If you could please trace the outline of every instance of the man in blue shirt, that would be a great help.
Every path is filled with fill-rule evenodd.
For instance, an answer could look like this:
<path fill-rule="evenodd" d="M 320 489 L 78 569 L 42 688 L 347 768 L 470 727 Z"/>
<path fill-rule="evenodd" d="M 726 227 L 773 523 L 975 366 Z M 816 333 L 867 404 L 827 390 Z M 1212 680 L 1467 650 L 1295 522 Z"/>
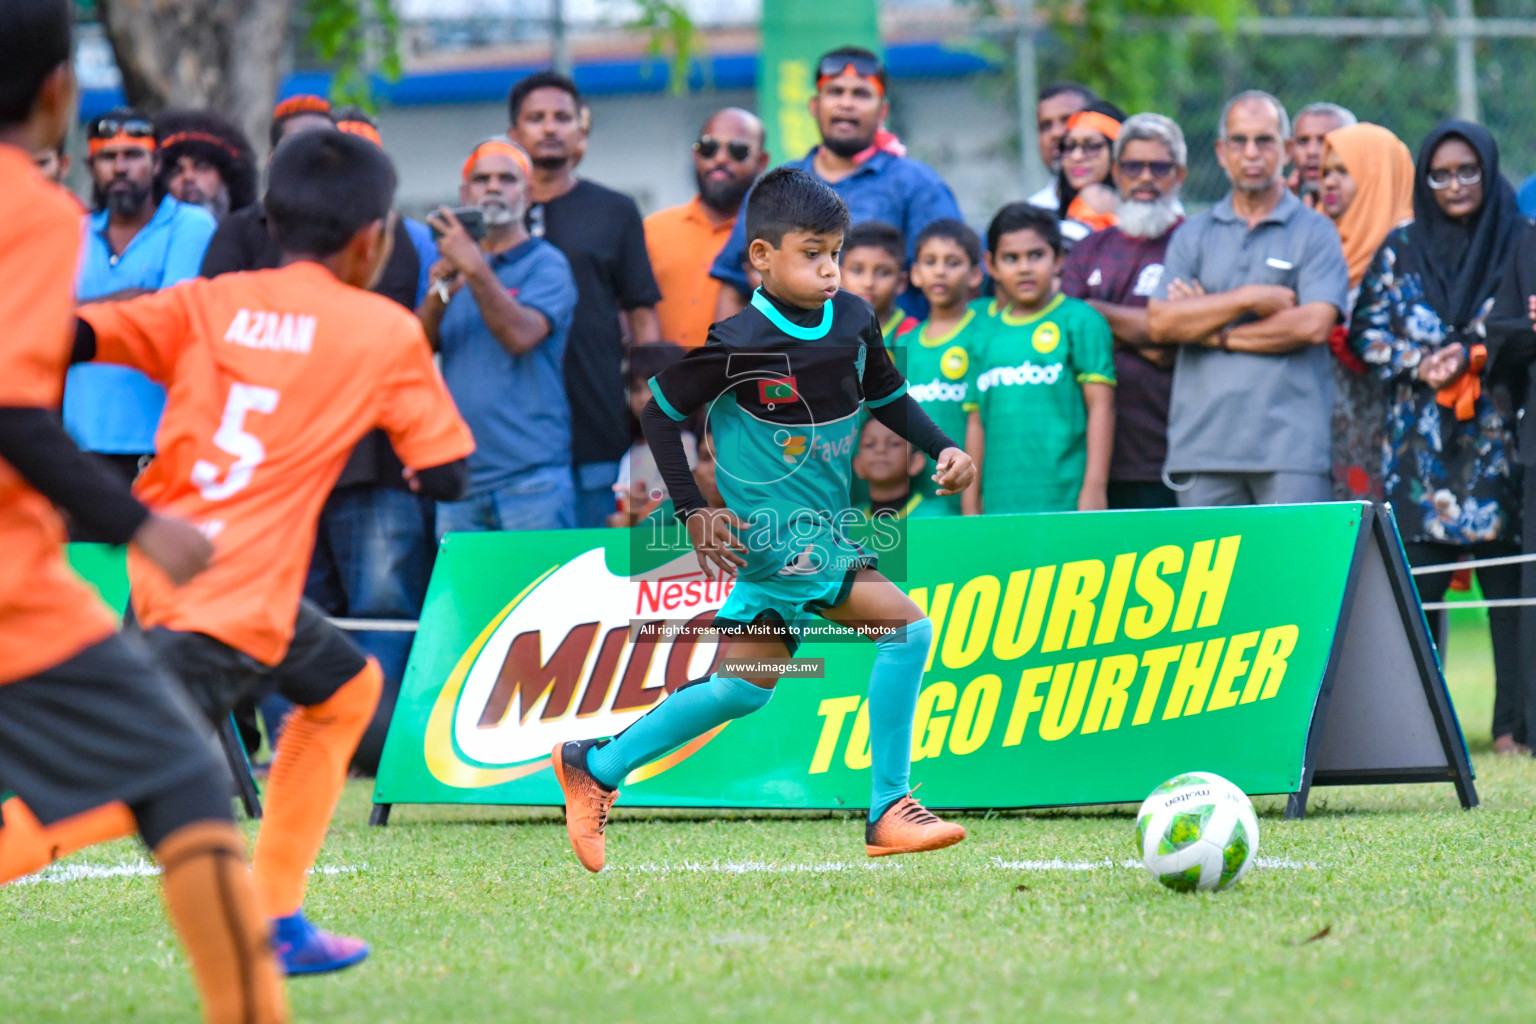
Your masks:
<path fill-rule="evenodd" d="M 530 165 L 526 152 L 503 136 L 479 144 L 464 165 L 461 202 L 482 210 L 486 231 L 478 244 L 448 209 L 438 209 L 427 221 L 439 234 L 440 259 L 432 269 L 432 288 L 418 313 L 429 337 L 442 354 L 442 368 L 448 388 L 475 437 L 476 450 L 469 460 L 470 483 L 463 501 L 438 504 L 436 528 L 439 538 L 449 532 L 570 528 L 576 526 L 576 496 L 571 466 L 571 410 L 566 393 L 563 363 L 577 296 L 570 263 L 552 243 L 530 237 L 524 223 Z"/>
<path fill-rule="evenodd" d="M 156 201 L 155 179 L 160 167 L 154 125 L 137 110 L 122 108 L 96 118 L 88 127 L 88 162 L 93 181 L 94 212 L 87 216 L 76 288 L 79 302 L 121 299 L 161 289 L 196 276 L 215 225 L 213 217 L 197 206 L 181 203 L 168 194 Z M 154 438 L 165 399 L 163 389 L 135 370 L 108 365 L 81 365 L 69 370 L 63 405 L 65 427 L 82 449 L 105 455 L 131 482 L 144 460 L 154 452 Z"/>
<path fill-rule="evenodd" d="M 898 227 L 910 244 L 930 223 L 942 219 L 962 219 L 956 200 L 944 180 L 929 166 L 904 155 L 905 149 L 882 127 L 889 113 L 887 74 L 882 62 L 871 51 L 845 46 L 825 54 L 817 64 L 817 92 L 809 104 L 823 141 L 802 159 L 784 164 L 806 171 L 829 185 L 845 201 L 853 224 L 878 220 Z M 739 214 L 732 232 L 711 269 L 711 276 L 723 282 L 715 320 L 722 321 L 743 310 L 752 291 L 745 272 L 746 239 L 743 218 Z M 909 288 L 904 302 L 921 302 L 920 292 Z"/>

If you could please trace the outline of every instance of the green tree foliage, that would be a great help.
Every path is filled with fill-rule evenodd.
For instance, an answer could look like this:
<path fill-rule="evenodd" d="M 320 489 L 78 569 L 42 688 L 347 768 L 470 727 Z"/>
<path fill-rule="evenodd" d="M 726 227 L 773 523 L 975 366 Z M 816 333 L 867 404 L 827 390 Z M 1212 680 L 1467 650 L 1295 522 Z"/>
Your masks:
<path fill-rule="evenodd" d="M 1226 39 L 1230 39 L 1240 19 L 1257 13 L 1251 0 L 1047 0 L 1042 5 L 1067 56 L 1061 76 L 1084 82 L 1129 111 L 1151 109 L 1173 92 L 1189 88 L 1196 74 L 1190 38 L 1182 32 L 1148 31 L 1141 26 L 1152 19 L 1175 19 L 1197 16 L 1213 19 Z"/>
<path fill-rule="evenodd" d="M 669 92 L 679 95 L 688 91 L 688 76 L 690 63 L 702 48 L 703 38 L 682 0 L 637 0 L 638 14 L 625 27 L 647 34 L 646 53 L 649 57 L 666 60 L 669 68 Z"/>
<path fill-rule="evenodd" d="M 373 110 L 372 75 L 377 74 L 390 81 L 398 79 L 401 73 L 399 46 L 400 23 L 390 0 L 305 0 L 303 11 L 308 23 L 306 42 L 312 46 L 319 58 L 332 67 L 331 100 L 338 105 L 353 104 Z"/>

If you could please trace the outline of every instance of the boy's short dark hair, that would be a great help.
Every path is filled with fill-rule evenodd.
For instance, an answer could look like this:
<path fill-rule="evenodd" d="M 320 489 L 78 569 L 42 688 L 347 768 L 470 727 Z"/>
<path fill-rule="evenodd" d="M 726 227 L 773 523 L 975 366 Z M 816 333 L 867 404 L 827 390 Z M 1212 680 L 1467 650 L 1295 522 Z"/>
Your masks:
<path fill-rule="evenodd" d="M 842 199 L 822 181 L 799 169 L 781 166 L 769 172 L 754 187 L 748 199 L 745 221 L 745 229 L 748 243 L 761 238 L 777 249 L 787 233 L 801 231 L 815 234 L 848 233 L 850 220 L 847 208 Z"/>
<path fill-rule="evenodd" d="M 508 99 L 509 123 L 515 126 L 518 122 L 522 106 L 531 93 L 542 88 L 555 88 L 565 92 L 571 96 L 579 113 L 584 105 L 584 101 L 574 81 L 566 75 L 552 69 L 544 69 L 535 72 L 518 81 L 510 90 Z"/>
<path fill-rule="evenodd" d="M 44 81 L 59 65 L 69 62 L 71 54 L 72 5 L 66 0 L 0 0 L 0 125 L 7 126 L 27 121 Z"/>
<path fill-rule="evenodd" d="M 845 237 L 843 252 L 844 257 L 855 248 L 874 248 L 882 250 L 891 256 L 900 268 L 904 269 L 906 265 L 906 249 L 905 240 L 901 232 L 897 227 L 883 221 L 864 221 L 851 227 Z"/>
<path fill-rule="evenodd" d="M 955 219 L 944 218 L 931 223 L 918 234 L 914 249 L 914 258 L 921 253 L 924 243 L 931 239 L 938 238 L 951 240 L 961 247 L 973 266 L 979 266 L 981 262 L 981 241 L 976 232 L 963 222 Z"/>
<path fill-rule="evenodd" d="M 989 254 L 995 255 L 1000 240 L 1003 235 L 1022 230 L 1033 230 L 1049 245 L 1057 256 L 1061 255 L 1063 248 L 1061 232 L 1057 213 L 1026 202 L 1013 202 L 1000 209 L 990 223 L 987 232 L 987 248 Z"/>
<path fill-rule="evenodd" d="M 397 181 L 392 163 L 382 149 L 363 138 L 336 131 L 322 130 L 296 135 L 277 149 L 272 159 L 269 185 L 264 202 L 272 233 L 283 253 L 327 257 L 341 251 L 362 227 L 386 217 L 392 205 Z"/>

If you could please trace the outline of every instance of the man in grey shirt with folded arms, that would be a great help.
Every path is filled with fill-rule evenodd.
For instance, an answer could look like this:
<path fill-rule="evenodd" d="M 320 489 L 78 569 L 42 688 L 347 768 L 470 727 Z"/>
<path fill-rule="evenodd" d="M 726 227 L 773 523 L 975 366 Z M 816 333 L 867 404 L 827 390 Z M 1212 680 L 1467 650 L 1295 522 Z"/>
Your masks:
<path fill-rule="evenodd" d="M 1178 492 L 1181 507 L 1331 501 L 1331 421 L 1334 392 L 1327 338 L 1346 311 L 1348 272 L 1337 230 L 1325 216 L 1309 209 L 1285 187 L 1283 173 L 1292 149 L 1290 120 L 1276 97 L 1256 90 L 1238 94 L 1224 108 L 1216 154 L 1234 187 L 1226 199 L 1178 228 L 1169 245 L 1163 277 L 1147 310 L 1152 341 L 1180 345 L 1172 390 L 1164 479 Z"/>

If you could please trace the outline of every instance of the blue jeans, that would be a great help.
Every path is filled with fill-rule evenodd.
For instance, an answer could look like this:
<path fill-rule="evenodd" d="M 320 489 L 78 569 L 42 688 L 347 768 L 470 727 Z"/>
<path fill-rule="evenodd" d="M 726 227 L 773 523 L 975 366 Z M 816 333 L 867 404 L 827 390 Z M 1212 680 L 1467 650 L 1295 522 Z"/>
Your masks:
<path fill-rule="evenodd" d="M 574 468 L 576 483 L 576 526 L 585 529 L 607 527 L 607 517 L 616 510 L 616 502 L 613 486 L 618 478 L 619 461 L 610 462 L 578 464 Z"/>
<path fill-rule="evenodd" d="M 418 619 L 421 611 L 435 553 L 431 529 L 432 503 L 409 492 L 387 487 L 355 486 L 332 492 L 322 510 L 305 595 L 330 616 L 389 619 Z M 362 649 L 379 660 L 386 682 L 375 717 L 360 743 L 354 763 L 367 772 L 375 769 L 410 652 L 414 633 L 361 631 L 352 635 Z M 283 712 L 268 699 L 261 705 L 272 737 L 274 716 Z"/>
<path fill-rule="evenodd" d="M 566 467 L 553 467 L 530 471 L 500 485 L 457 502 L 437 504 L 436 532 L 438 539 L 451 532 L 569 529 L 575 525 L 576 500 L 571 471 Z"/>

